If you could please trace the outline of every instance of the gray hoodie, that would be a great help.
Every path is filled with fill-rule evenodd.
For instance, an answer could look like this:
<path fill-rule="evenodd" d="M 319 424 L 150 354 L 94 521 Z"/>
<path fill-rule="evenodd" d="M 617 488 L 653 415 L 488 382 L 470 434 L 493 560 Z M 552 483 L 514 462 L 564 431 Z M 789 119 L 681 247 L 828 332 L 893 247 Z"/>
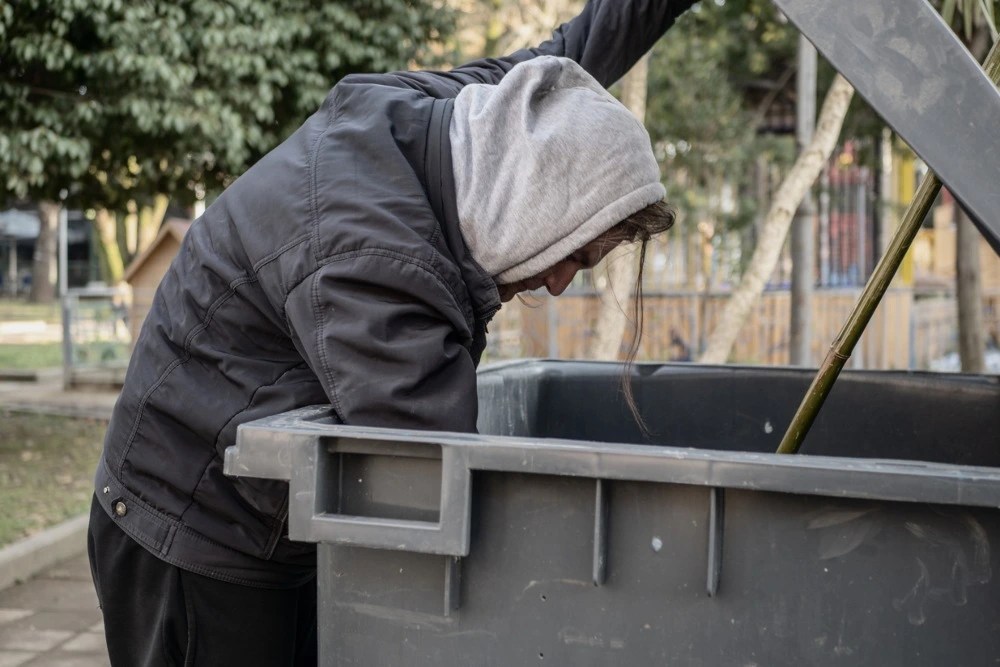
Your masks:
<path fill-rule="evenodd" d="M 459 217 L 462 234 L 475 260 L 501 284 L 513 283 L 544 271 L 636 211 L 663 199 L 665 192 L 646 130 L 638 120 L 577 63 L 567 58 L 543 56 L 518 64 L 497 84 L 466 85 L 455 100 L 450 136 Z"/>

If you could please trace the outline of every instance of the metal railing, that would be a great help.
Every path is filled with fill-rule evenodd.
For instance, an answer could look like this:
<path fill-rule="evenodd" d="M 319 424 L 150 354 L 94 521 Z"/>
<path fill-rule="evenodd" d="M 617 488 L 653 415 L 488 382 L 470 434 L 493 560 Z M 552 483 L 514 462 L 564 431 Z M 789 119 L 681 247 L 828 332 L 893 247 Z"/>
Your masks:
<path fill-rule="evenodd" d="M 129 291 L 124 288 L 101 287 L 69 289 L 63 299 L 63 371 L 64 385 L 68 388 L 83 383 L 118 384 L 122 381 L 129 357 L 130 340 L 128 321 Z"/>

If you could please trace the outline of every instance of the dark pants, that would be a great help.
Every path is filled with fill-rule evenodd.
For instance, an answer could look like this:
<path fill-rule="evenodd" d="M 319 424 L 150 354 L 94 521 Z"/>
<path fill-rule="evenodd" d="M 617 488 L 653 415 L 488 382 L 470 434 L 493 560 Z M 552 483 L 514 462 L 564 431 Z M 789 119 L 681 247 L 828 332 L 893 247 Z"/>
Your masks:
<path fill-rule="evenodd" d="M 91 569 L 103 613 L 106 638 L 112 664 L 116 667 L 191 666 L 220 667 L 246 667 L 313 666 L 317 665 L 316 581 L 293 589 L 260 589 L 224 582 L 182 570 L 155 557 L 127 535 L 109 518 L 96 501 L 92 504 L 88 542 Z"/>

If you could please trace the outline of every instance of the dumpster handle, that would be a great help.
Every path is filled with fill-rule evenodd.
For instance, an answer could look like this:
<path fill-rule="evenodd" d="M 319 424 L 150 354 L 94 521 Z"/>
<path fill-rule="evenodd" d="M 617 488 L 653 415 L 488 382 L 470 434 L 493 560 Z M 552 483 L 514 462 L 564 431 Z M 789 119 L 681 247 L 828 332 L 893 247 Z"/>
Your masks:
<path fill-rule="evenodd" d="M 295 540 L 455 556 L 468 556 L 471 497 L 471 478 L 466 455 L 462 449 L 441 444 L 441 489 L 438 521 L 427 521 L 351 515 L 328 512 L 321 502 L 331 472 L 329 461 L 336 454 L 329 451 L 339 438 L 316 438 L 309 447 L 313 465 L 300 467 L 292 476 L 289 490 L 292 500 L 289 516 L 289 537 Z M 385 442 L 387 446 L 381 455 L 393 456 L 392 442 Z M 412 443 L 398 443 L 412 448 Z"/>

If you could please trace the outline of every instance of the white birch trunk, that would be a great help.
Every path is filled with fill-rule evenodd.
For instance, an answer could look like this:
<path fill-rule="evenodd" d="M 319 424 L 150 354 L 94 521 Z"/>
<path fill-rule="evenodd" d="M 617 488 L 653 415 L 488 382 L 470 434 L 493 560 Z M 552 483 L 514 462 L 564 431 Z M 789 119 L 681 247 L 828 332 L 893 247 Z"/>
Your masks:
<path fill-rule="evenodd" d="M 825 97 L 812 140 L 799 156 L 774 196 L 750 264 L 726 305 L 719 323 L 708 339 L 706 350 L 698 360 L 703 363 L 722 363 L 726 362 L 742 326 L 759 298 L 777 263 L 795 211 L 819 175 L 823 165 L 829 158 L 835 146 L 854 91 L 850 84 L 838 73 Z"/>

